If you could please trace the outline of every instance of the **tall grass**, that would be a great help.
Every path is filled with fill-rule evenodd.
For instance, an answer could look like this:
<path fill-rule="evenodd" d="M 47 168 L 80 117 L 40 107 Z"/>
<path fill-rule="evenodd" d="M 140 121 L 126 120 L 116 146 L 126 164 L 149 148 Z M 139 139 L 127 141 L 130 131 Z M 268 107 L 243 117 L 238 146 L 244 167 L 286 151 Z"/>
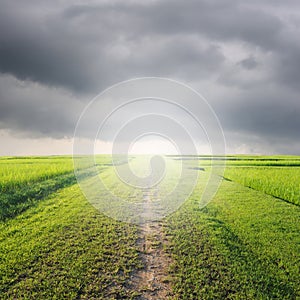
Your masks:
<path fill-rule="evenodd" d="M 5 193 L 27 185 L 27 186 L 33 183 L 45 180 L 47 180 L 56 176 L 61 175 L 72 172 L 73 168 L 73 165 L 71 157 L 66 157 L 62 158 L 50 158 L 46 159 L 38 158 L 7 159 L 0 159 L 0 192 Z"/>
<path fill-rule="evenodd" d="M 243 167 L 231 168 L 231 167 L 226 170 L 225 174 L 225 178 L 235 181 L 244 185 L 263 192 L 283 199 L 287 201 L 295 204 L 300 205 L 300 167 L 294 167 L 290 168 L 282 167 Z"/>

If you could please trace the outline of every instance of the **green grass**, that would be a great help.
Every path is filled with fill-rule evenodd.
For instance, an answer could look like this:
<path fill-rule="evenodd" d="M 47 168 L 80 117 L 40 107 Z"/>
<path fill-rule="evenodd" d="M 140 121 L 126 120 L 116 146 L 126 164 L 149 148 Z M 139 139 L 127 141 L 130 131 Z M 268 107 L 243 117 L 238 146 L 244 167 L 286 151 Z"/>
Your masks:
<path fill-rule="evenodd" d="M 6 193 L 22 187 L 53 178 L 60 175 L 74 172 L 73 160 L 71 156 L 60 156 L 40 157 L 31 157 L 0 157 L 0 193 Z M 99 170 L 101 166 L 108 166 L 111 162 L 111 156 L 106 155 L 95 156 L 95 165 L 97 163 Z M 80 165 L 83 170 L 85 167 L 85 157 L 83 156 L 77 159 L 84 161 Z"/>
<path fill-rule="evenodd" d="M 8 192 L 0 194 L 0 222 L 5 220 L 16 216 L 31 207 L 37 205 L 39 201 L 61 188 L 71 185 L 76 183 L 76 179 L 73 173 L 70 174 L 60 175 L 44 181 L 34 183 L 30 185 L 25 185 Z"/>
<path fill-rule="evenodd" d="M 96 211 L 84 198 L 76 184 L 51 195 L 47 200 L 41 202 L 35 207 L 28 210 L 20 216 L 0 224 L 0 289 L 1 299 L 22 299 L 26 298 L 37 299 L 79 299 L 115 299 L 123 297 L 131 297 L 134 293 L 126 288 L 125 283 L 133 269 L 139 268 L 138 253 L 135 246 L 136 234 L 136 227 L 109 219 Z"/>
<path fill-rule="evenodd" d="M 225 173 L 225 177 L 229 179 L 240 183 L 246 186 L 283 199 L 290 202 L 295 204 L 300 205 L 300 168 L 298 167 L 289 168 L 283 167 L 268 167 L 270 168 L 262 167 L 257 168 L 255 167 L 245 167 L 235 168 L 229 167 Z"/>
<path fill-rule="evenodd" d="M 255 167 L 253 166 L 261 167 L 274 166 L 289 167 L 300 166 L 300 156 L 248 156 L 244 155 L 242 156 L 218 156 L 214 157 L 208 156 L 184 156 L 183 159 L 196 160 L 199 162 L 200 166 L 209 166 L 213 165 L 216 166 L 226 163 L 227 166 L 250 166 Z M 178 158 L 181 159 L 183 158 Z"/>
<path fill-rule="evenodd" d="M 180 210 L 168 218 L 166 231 L 169 236 L 171 243 L 168 249 L 175 261 L 171 271 L 175 274 L 174 289 L 180 299 L 295 299 L 300 296 L 299 280 L 300 238 L 299 234 L 300 230 L 300 208 L 292 205 L 257 191 L 251 190 L 233 182 L 224 181 L 215 199 L 205 208 L 200 210 L 197 190 Z"/>
<path fill-rule="evenodd" d="M 227 156 L 225 177 L 233 181 L 224 180 L 216 196 L 203 210 L 199 208 L 200 197 L 211 171 L 211 163 L 218 165 L 225 157 L 193 157 L 183 157 L 189 175 L 199 172 L 199 183 L 189 199 L 174 213 L 165 219 L 164 227 L 169 243 L 164 246 L 173 258 L 173 263 L 170 269 L 173 288 L 178 299 L 300 299 L 299 277 L 300 261 L 300 235 L 299 178 L 300 170 L 297 166 L 300 161 L 300 157 L 270 156 Z M 110 219 L 93 208 L 87 201 L 80 190 L 72 170 L 72 161 L 70 157 L 34 157 L 30 158 L 0 158 L 0 181 L 1 185 L 0 210 L 0 299 L 130 299 L 138 294 L 127 285 L 132 272 L 142 266 L 137 248 L 138 227 Z M 112 167 L 110 156 L 97 156 L 95 162 L 99 175 L 113 195 L 126 199 L 130 202 L 141 201 L 143 191 L 134 189 L 119 181 Z M 180 176 L 181 157 L 170 156 L 167 161 L 168 171 L 155 193 L 162 198 L 174 188 Z M 129 163 L 135 173 L 142 176 L 150 172 L 148 161 L 141 157 L 132 157 Z M 83 159 L 81 177 L 84 182 L 92 183 L 95 175 L 84 169 L 85 164 Z M 183 183 L 183 187 L 171 200 L 176 203 L 189 187 L 187 178 Z M 103 203 L 110 203 L 110 193 L 102 193 Z M 198 171 L 195 166 L 204 167 L 205 171 Z M 120 168 L 126 168 L 125 164 L 120 160 Z"/>
<path fill-rule="evenodd" d="M 73 163 L 71 157 L 50 157 L 46 158 L 32 157 L 26 158 L 0 158 L 0 193 L 6 193 L 26 185 L 30 185 L 33 183 L 49 179 L 64 174 L 73 172 Z"/>
<path fill-rule="evenodd" d="M 32 206 L 36 205 L 38 201 L 46 197 L 59 189 L 76 183 L 76 178 L 73 169 L 73 162 L 70 156 L 64 157 L 44 157 L 0 158 L 0 185 L 1 189 L 0 196 L 0 221 L 16 216 Z M 96 158 L 99 172 L 106 168 L 111 159 L 109 156 L 101 156 Z M 83 178 L 89 176 L 89 171 L 81 168 L 80 173 Z"/>

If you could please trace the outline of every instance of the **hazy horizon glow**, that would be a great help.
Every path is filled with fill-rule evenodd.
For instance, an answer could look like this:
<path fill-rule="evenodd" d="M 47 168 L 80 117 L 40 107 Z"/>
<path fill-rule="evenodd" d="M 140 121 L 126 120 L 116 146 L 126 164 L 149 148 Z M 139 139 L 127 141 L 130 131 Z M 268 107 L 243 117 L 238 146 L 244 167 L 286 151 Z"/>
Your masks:
<path fill-rule="evenodd" d="M 32 139 L 27 137 L 13 136 L 2 130 L 0 133 L 1 141 L 11 146 L 3 151 L 0 147 L 0 156 L 36 156 L 43 155 L 41 156 L 54 155 L 72 155 L 73 149 L 73 139 L 56 139 L 46 138 Z M 159 138 L 155 139 L 148 138 L 144 140 L 134 143 L 127 154 L 132 155 L 143 155 L 152 154 L 175 155 L 180 155 L 174 146 L 168 142 Z M 110 142 L 96 141 L 95 154 L 105 154 L 112 155 L 112 143 Z M 211 152 L 208 146 L 202 145 L 197 145 L 197 153 L 200 155 L 211 155 Z M 249 154 L 246 144 L 245 147 L 241 147 L 236 153 L 232 148 L 231 151 L 227 151 L 227 154 Z M 266 153 L 249 153 L 255 155 L 264 154 L 271 155 L 275 153 L 270 152 Z M 51 145 L 51 148 L 47 147 L 44 145 Z M 81 154 L 90 154 L 88 152 Z M 186 153 L 182 155 L 187 155 L 190 153 Z"/>

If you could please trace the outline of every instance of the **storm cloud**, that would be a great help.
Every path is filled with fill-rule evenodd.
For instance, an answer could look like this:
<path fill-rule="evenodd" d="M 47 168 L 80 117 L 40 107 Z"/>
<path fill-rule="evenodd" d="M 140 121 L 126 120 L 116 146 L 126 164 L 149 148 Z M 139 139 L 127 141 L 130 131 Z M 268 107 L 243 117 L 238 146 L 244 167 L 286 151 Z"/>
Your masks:
<path fill-rule="evenodd" d="M 216 112 L 224 130 L 229 151 L 281 153 L 299 154 L 300 102 L 300 6 L 299 1 L 253 1 L 249 3 L 234 0 L 216 1 L 179 1 L 175 0 L 133 1 L 28 1 L 24 2 L 0 0 L 0 129 L 10 131 L 12 135 L 21 135 L 35 138 L 50 137 L 56 139 L 71 138 L 78 118 L 87 102 L 110 85 L 132 78 L 148 76 L 168 77 L 186 83 L 204 95 Z"/>

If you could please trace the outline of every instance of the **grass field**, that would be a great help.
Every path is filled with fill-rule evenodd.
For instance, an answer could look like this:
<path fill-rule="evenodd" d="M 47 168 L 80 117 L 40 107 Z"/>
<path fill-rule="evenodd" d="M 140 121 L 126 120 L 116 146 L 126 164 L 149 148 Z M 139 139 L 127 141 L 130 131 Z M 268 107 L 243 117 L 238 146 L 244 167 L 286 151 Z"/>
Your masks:
<path fill-rule="evenodd" d="M 195 190 L 179 209 L 159 222 L 162 238 L 158 241 L 150 230 L 148 238 L 153 247 L 160 247 L 171 258 L 171 262 L 164 271 L 166 280 L 173 292 L 170 298 L 181 299 L 300 299 L 299 281 L 300 261 L 300 180 L 300 157 L 286 156 L 226 156 L 227 166 L 221 186 L 213 200 L 204 208 L 199 207 L 200 197 L 209 176 L 212 164 L 217 165 L 226 158 L 204 156 L 182 157 L 168 156 L 165 163 L 171 170 L 157 190 L 151 194 L 161 198 L 169 192 L 178 180 L 181 158 L 200 167 L 190 169 L 199 173 L 199 180 Z M 143 277 L 139 286 L 131 283 L 137 271 L 147 267 L 140 250 L 141 233 L 140 226 L 114 220 L 97 211 L 84 197 L 76 181 L 71 157 L 54 157 L 0 158 L 0 299 L 138 299 L 146 290 L 154 287 L 144 286 Z M 144 190 L 136 190 L 116 181 L 110 156 L 98 156 L 95 163 L 105 184 L 115 195 L 126 197 L 130 201 L 143 201 Z M 142 176 L 146 174 L 145 160 L 140 157 L 132 157 L 130 163 Z M 145 255 L 151 256 L 155 252 L 146 250 Z M 88 178 L 89 174 L 83 167 L 82 173 Z M 216 167 L 213 176 L 220 176 Z M 154 257 L 158 263 L 161 257 Z"/>
<path fill-rule="evenodd" d="M 232 168 L 230 167 L 226 169 L 225 177 L 231 180 L 235 181 L 244 185 L 282 199 L 289 202 L 300 205 L 300 167 L 295 167 L 291 168 L 287 167 L 276 167 L 278 166 L 270 168 L 266 167 L 248 167 Z"/>

